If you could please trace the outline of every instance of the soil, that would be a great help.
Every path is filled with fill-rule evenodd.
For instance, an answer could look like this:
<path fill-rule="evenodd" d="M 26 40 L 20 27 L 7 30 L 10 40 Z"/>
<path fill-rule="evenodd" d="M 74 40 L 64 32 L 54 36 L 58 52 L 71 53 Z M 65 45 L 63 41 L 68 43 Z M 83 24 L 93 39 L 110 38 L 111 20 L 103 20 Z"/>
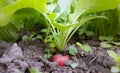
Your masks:
<path fill-rule="evenodd" d="M 16 43 L 7 42 L 1 41 L 0 44 L 0 73 L 30 73 L 29 69 L 32 68 L 37 68 L 43 73 L 111 73 L 110 68 L 111 70 L 111 67 L 116 65 L 116 63 L 111 57 L 107 56 L 109 55 L 105 52 L 109 49 L 101 48 L 99 45 L 100 42 L 97 40 L 93 39 L 80 39 L 70 40 L 72 41 L 68 44 L 68 48 L 71 45 L 75 46 L 77 48 L 78 52 L 76 56 L 72 56 L 71 61 L 63 67 L 64 66 L 59 66 L 58 63 L 54 62 L 52 62 L 49 60 L 43 58 L 44 54 L 45 54 L 44 49 L 45 51 L 46 44 L 42 43 L 41 41 L 36 39 L 32 39 L 31 41 L 19 41 Z M 78 47 L 75 44 L 76 41 L 74 40 L 77 40 L 77 42 L 88 43 L 93 49 L 93 53 L 91 53 L 83 51 Z M 71 67 L 71 63 L 76 63 L 79 65 L 74 68 Z M 120 51 L 119 49 L 110 48 L 108 48 L 116 51 Z"/>

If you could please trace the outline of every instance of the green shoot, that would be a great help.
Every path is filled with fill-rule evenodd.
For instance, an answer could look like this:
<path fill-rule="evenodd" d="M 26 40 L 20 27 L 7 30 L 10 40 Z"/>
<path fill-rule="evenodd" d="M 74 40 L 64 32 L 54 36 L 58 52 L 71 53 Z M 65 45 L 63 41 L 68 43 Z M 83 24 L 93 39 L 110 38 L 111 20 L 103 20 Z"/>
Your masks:
<path fill-rule="evenodd" d="M 41 72 L 37 69 L 31 68 L 30 71 L 30 73 L 43 73 Z"/>
<path fill-rule="evenodd" d="M 71 46 L 67 49 L 69 50 L 69 54 L 74 56 L 78 53 L 77 48 L 73 47 L 75 46 Z"/>
<path fill-rule="evenodd" d="M 117 65 L 116 66 L 111 68 L 111 70 L 113 73 L 117 73 L 120 72 L 120 56 L 116 53 L 114 51 L 108 50 L 107 52 L 109 56 L 113 58 L 117 63 Z"/>
<path fill-rule="evenodd" d="M 46 59 L 50 59 L 48 58 L 52 57 L 52 50 L 50 48 L 46 48 L 45 51 L 44 58 Z"/>
<path fill-rule="evenodd" d="M 39 22 L 42 21 L 40 22 L 44 21 L 44 25 L 47 25 L 47 28 L 50 29 L 50 35 L 52 35 L 52 37 L 50 37 L 55 44 L 55 46 L 58 50 L 63 51 L 74 34 L 80 27 L 89 21 L 95 19 L 108 19 L 107 17 L 99 15 L 97 16 L 85 16 L 88 15 L 90 13 L 94 13 L 103 11 L 117 8 L 117 7 L 120 3 L 120 1 L 118 0 L 91 0 L 93 1 L 87 0 L 61 0 L 49 2 L 48 3 L 47 5 L 47 0 L 19 0 L 17 1 L 16 1 L 12 4 L 8 4 L 4 6 L 0 5 L 0 17 L 3 19 L 0 19 L 0 27 L 1 25 L 0 33 L 2 33 L 2 36 L 0 36 L 1 39 L 5 39 L 6 35 L 8 36 L 9 34 L 9 32 L 12 37 L 16 34 L 16 32 L 14 33 L 12 32 L 16 29 L 13 28 L 18 28 L 15 30 L 19 29 L 17 32 L 19 31 L 21 27 L 19 25 L 21 24 L 15 25 L 13 22 L 10 26 L 11 19 L 13 19 L 15 21 L 19 21 L 19 22 L 24 19 L 28 17 L 29 15 L 31 17 L 40 16 L 39 18 Z M 48 5 L 51 6 L 52 10 L 47 10 L 47 7 Z M 23 9 L 27 11 L 20 10 L 22 11 L 20 12 L 18 12 L 17 14 L 15 13 L 21 9 Z M 29 8 L 30 12 L 23 8 Z M 52 42 L 51 47 L 54 47 L 54 45 Z M 11 32 L 9 31 L 8 32 L 8 26 L 10 31 L 11 30 L 12 30 Z M 2 4 L 4 0 L 1 0 L 0 2 L 2 2 Z M 33 15 L 30 15 L 32 12 Z M 32 9 L 34 10 L 30 10 L 30 8 Z M 90 34 L 88 33 L 87 33 L 88 35 Z M 105 3 L 107 4 L 102 4 Z M 38 13 L 33 13 L 36 12 Z M 7 28 L 3 28 L 6 27 L 7 27 Z M 7 29 L 7 31 L 5 30 Z M 36 15 L 37 14 L 39 15 Z M 13 26 L 15 27 L 12 27 Z"/>
<path fill-rule="evenodd" d="M 82 50 L 92 53 L 92 47 L 91 47 L 87 44 L 82 44 L 78 42 L 77 41 L 76 45 L 79 46 Z"/>

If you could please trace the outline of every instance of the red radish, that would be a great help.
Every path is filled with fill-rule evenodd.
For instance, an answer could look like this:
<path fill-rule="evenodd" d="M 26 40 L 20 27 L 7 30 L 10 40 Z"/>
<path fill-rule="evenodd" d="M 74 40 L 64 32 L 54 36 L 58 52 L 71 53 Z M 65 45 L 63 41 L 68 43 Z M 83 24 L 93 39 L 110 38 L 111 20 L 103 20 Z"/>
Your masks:
<path fill-rule="evenodd" d="M 64 55 L 58 54 L 57 54 L 53 56 L 52 61 L 54 62 L 58 62 L 60 66 L 64 66 L 67 61 L 70 60 L 70 56 L 68 55 L 62 56 Z"/>

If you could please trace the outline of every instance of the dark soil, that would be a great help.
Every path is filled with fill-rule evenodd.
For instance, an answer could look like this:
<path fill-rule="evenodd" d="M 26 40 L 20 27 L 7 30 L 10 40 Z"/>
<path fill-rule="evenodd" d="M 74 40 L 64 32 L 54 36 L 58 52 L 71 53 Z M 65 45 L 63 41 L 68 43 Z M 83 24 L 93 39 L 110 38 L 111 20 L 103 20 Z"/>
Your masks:
<path fill-rule="evenodd" d="M 16 43 L 10 43 L 1 41 L 0 44 L 0 73 L 30 73 L 29 70 L 32 66 L 33 68 L 37 68 L 43 73 L 111 73 L 110 69 L 111 69 L 112 66 L 115 66 L 115 61 L 110 57 L 108 55 L 105 51 L 109 49 L 104 49 L 99 47 L 99 41 L 91 39 L 87 40 L 84 40 L 84 39 L 78 42 L 87 43 L 91 45 L 93 49 L 93 53 L 84 52 L 82 55 L 82 53 L 83 51 L 78 47 L 74 45 L 75 43 L 75 41 L 71 41 L 68 45 L 68 46 L 73 45 L 78 49 L 78 54 L 75 56 L 73 56 L 70 62 L 70 64 L 66 64 L 66 66 L 62 67 L 57 64 L 57 63 L 49 61 L 49 60 L 43 58 L 44 52 L 44 50 L 46 46 L 46 44 L 44 44 L 39 40 L 34 40 L 36 39 L 29 41 L 25 42 L 23 41 L 19 41 L 19 42 L 15 44 Z M 72 63 L 76 63 L 79 65 L 73 69 L 70 65 Z M 116 49 L 112 48 L 110 49 L 114 50 Z M 120 50 L 116 50 L 119 51 L 120 51 Z"/>

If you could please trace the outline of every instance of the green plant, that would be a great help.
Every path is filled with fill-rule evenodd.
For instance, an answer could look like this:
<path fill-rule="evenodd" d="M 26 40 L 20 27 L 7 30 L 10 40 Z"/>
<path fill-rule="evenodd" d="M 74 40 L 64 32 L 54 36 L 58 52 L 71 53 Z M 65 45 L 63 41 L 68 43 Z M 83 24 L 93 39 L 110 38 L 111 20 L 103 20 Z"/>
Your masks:
<path fill-rule="evenodd" d="M 100 43 L 100 47 L 105 48 L 112 48 L 110 47 L 119 48 L 120 46 L 120 42 L 117 42 L 112 39 L 115 39 L 111 36 L 106 36 L 108 37 L 102 36 L 101 37 L 100 35 L 99 40 L 103 42 Z"/>
<path fill-rule="evenodd" d="M 50 59 L 48 58 L 52 57 L 51 51 L 52 52 L 53 52 L 50 48 L 46 48 L 45 51 L 44 58 L 46 59 Z"/>
<path fill-rule="evenodd" d="M 76 31 L 77 30 L 84 24 L 90 20 L 97 18 L 106 18 L 103 16 L 86 16 L 86 14 L 90 13 L 97 12 L 110 9 L 116 8 L 117 4 L 116 2 L 118 1 L 114 1 L 112 0 L 112 4 L 111 2 L 106 3 L 108 4 L 107 8 L 105 4 L 105 6 L 101 6 L 102 4 L 100 3 L 105 2 L 101 0 L 99 1 L 94 1 L 96 0 L 91 1 L 87 0 L 87 1 L 82 0 L 78 0 L 76 3 L 76 6 L 75 6 L 73 14 L 70 13 L 70 6 L 71 4 L 69 0 L 64 1 L 62 0 L 58 0 L 58 3 L 60 7 L 60 13 L 58 14 L 54 12 L 55 13 L 51 13 L 48 15 L 48 19 L 51 26 L 50 27 L 52 31 L 51 31 L 56 41 L 56 46 L 59 50 L 63 50 L 66 46 L 68 42 Z M 66 2 L 67 4 L 64 3 L 63 5 L 63 2 Z M 110 6 L 111 5 L 113 6 Z"/>
<path fill-rule="evenodd" d="M 116 8 L 120 2 L 119 0 L 105 0 L 107 1 L 101 0 L 67 0 L 58 0 L 58 4 L 57 2 L 56 5 L 53 5 L 53 9 L 52 10 L 47 12 L 46 8 L 47 4 L 47 0 L 17 0 L 19 1 L 14 1 L 14 2 L 10 4 L 4 5 L 0 5 L 1 9 L 0 10 L 0 19 L 1 17 L 0 22 L 1 29 L 2 36 L 0 36 L 2 39 L 6 37 L 5 35 L 10 33 L 13 37 L 14 36 L 13 32 L 2 33 L 7 31 L 4 27 L 5 27 L 9 26 L 9 30 L 13 30 L 14 28 L 18 28 L 22 25 L 13 25 L 16 27 L 10 27 L 14 24 L 9 25 L 8 24 L 11 20 L 12 19 L 17 19 L 19 21 L 29 15 L 31 12 L 34 13 L 34 11 L 32 12 L 33 11 L 27 12 L 26 10 L 26 13 L 23 11 L 20 12 L 26 14 L 21 14 L 23 16 L 15 16 L 15 12 L 19 10 L 20 9 L 27 8 L 31 8 L 35 10 L 36 10 L 37 14 L 38 14 L 42 17 L 39 19 L 44 20 L 45 23 L 50 30 L 51 33 L 54 38 L 53 41 L 55 41 L 56 48 L 57 48 L 61 51 L 65 48 L 67 44 L 76 31 L 83 25 L 90 20 L 98 18 L 107 19 L 105 16 L 87 16 L 87 14 L 92 13 L 98 12 L 102 11 Z M 0 2 L 2 2 L 4 4 L 4 0 L 1 0 Z M 18 11 L 17 15 L 19 15 L 20 14 Z M 103 3 L 107 3 L 105 4 L 103 6 Z M 47 5 L 51 5 L 51 2 L 50 4 Z M 8 2 L 7 0 L 6 2 Z M 31 17 L 33 17 L 32 15 Z"/>
<path fill-rule="evenodd" d="M 77 48 L 73 47 L 75 46 L 71 46 L 68 48 L 69 54 L 74 56 L 78 53 Z"/>
<path fill-rule="evenodd" d="M 89 25 L 87 23 L 84 25 L 80 28 L 79 28 L 77 32 L 78 36 L 81 36 L 85 34 L 87 37 L 90 37 L 94 35 L 94 32 L 89 30 L 88 31 L 88 27 Z M 90 23 L 92 21 L 87 22 Z M 91 23 L 91 25 L 92 25 L 92 24 Z"/>
<path fill-rule="evenodd" d="M 30 71 L 30 73 L 43 73 L 41 72 L 37 69 L 31 68 Z"/>
<path fill-rule="evenodd" d="M 33 36 L 34 38 L 35 33 L 32 33 L 30 36 L 24 35 L 22 38 L 23 41 L 28 41 L 32 40 Z"/>
<path fill-rule="evenodd" d="M 113 41 L 113 36 L 99 36 L 99 40 L 103 42 L 100 43 L 100 47 L 105 48 L 110 48 L 114 46 L 111 44 Z"/>
<path fill-rule="evenodd" d="M 92 53 L 93 49 L 92 51 L 92 47 L 91 47 L 87 44 L 82 44 L 78 42 L 75 44 L 80 47 L 82 50 Z"/>
<path fill-rule="evenodd" d="M 53 34 L 52 36 L 49 28 L 47 29 L 42 29 L 41 32 L 45 33 L 45 38 L 42 38 L 44 43 L 49 43 L 50 44 L 49 47 L 51 48 L 55 48 L 55 43 Z"/>
<path fill-rule="evenodd" d="M 111 70 L 113 73 L 117 73 L 120 72 L 120 56 L 116 53 L 114 51 L 108 50 L 107 52 L 109 56 L 113 58 L 117 63 L 117 65 L 112 67 Z"/>
<path fill-rule="evenodd" d="M 47 11 L 46 6 L 47 0 L 42 1 L 44 0 L 0 0 L 0 19 L 1 17 L 0 22 L 0 31 L 1 37 L 0 35 L 0 40 L 10 41 L 14 41 L 18 39 L 18 34 L 21 29 L 23 29 L 24 25 L 24 19 L 33 19 L 34 17 L 34 21 L 32 20 L 33 22 L 38 21 L 39 18 L 41 21 L 41 22 L 45 20 L 42 20 L 44 17 L 42 13 L 48 12 Z M 29 23 L 27 24 L 25 23 L 25 25 L 30 25 L 29 24 Z M 43 17 L 42 19 L 39 17 Z M 26 28 L 28 28 L 27 26 Z"/>
<path fill-rule="evenodd" d="M 85 26 L 87 31 L 92 31 L 96 34 L 100 36 L 104 36 L 107 37 L 112 36 L 114 38 L 113 41 L 115 39 L 119 32 L 120 32 L 119 28 L 120 29 L 119 17 L 120 13 L 119 15 L 120 10 L 118 6 L 117 8 L 105 11 L 94 13 L 88 15 L 94 15 L 92 16 L 97 15 L 101 15 L 105 16 L 109 18 L 109 20 L 107 21 L 104 19 L 99 19 L 91 20 L 90 22 L 86 23 L 88 25 L 84 25 L 83 28 L 85 28 Z"/>

